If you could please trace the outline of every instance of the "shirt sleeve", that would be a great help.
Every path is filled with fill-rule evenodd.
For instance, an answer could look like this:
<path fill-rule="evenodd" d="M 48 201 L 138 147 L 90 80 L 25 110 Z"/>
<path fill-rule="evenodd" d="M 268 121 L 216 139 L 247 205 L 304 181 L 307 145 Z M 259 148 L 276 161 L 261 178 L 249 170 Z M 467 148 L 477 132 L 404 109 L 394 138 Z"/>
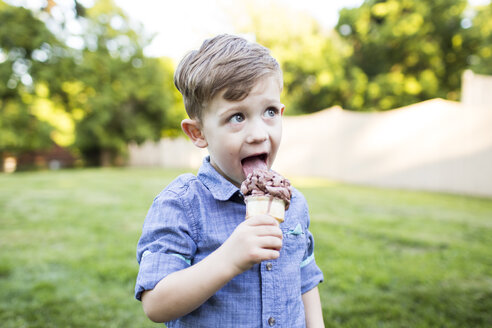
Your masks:
<path fill-rule="evenodd" d="M 303 196 L 304 206 L 304 215 L 306 219 L 307 228 L 305 232 L 306 234 L 306 251 L 302 261 L 300 265 L 301 267 L 301 294 L 308 292 L 322 282 L 324 278 L 323 274 L 321 270 L 317 265 L 315 260 L 314 251 L 314 240 L 313 236 L 309 230 L 308 230 L 310 223 L 309 213 L 307 203 Z"/>
<path fill-rule="evenodd" d="M 155 198 L 147 214 L 143 227 L 142 234 L 137 246 L 137 260 L 140 265 L 135 288 L 135 298 L 141 301 L 141 295 L 143 291 L 153 289 L 157 284 L 161 280 L 171 273 L 177 271 L 184 269 L 190 266 L 197 247 L 194 241 L 193 220 L 191 208 L 184 198 L 173 192 L 165 189 L 160 195 Z"/>

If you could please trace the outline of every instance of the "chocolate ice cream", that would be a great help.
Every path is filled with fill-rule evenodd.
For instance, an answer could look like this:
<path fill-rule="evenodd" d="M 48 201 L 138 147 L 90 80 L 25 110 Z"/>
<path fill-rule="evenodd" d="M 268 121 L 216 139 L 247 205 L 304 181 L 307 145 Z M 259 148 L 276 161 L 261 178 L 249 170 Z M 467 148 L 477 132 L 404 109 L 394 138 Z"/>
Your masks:
<path fill-rule="evenodd" d="M 269 196 L 283 200 L 285 204 L 285 209 L 288 209 L 292 193 L 290 182 L 279 174 L 272 170 L 267 170 L 257 169 L 248 175 L 246 179 L 241 186 L 241 191 L 244 196 Z"/>

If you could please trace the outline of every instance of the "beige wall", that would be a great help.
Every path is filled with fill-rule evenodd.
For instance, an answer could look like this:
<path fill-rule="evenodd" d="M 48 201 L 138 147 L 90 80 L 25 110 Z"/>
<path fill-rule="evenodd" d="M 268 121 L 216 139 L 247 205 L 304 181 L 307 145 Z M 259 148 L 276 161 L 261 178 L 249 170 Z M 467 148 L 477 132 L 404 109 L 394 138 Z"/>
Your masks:
<path fill-rule="evenodd" d="M 463 74 L 462 79 L 462 83 L 461 102 L 466 106 L 470 106 L 474 108 L 479 107 L 483 107 L 488 108 L 492 111 L 492 76 L 481 75 L 473 73 L 471 70 L 466 70 Z"/>
<path fill-rule="evenodd" d="M 286 176 L 318 176 L 346 182 L 379 186 L 492 196 L 492 108 L 465 106 L 459 103 L 435 99 L 414 105 L 386 112 L 374 113 L 359 113 L 333 108 L 309 115 L 284 118 L 284 130 L 282 143 L 273 168 Z M 184 138 L 174 140 L 163 140 L 157 144 L 147 143 L 142 147 L 130 146 L 130 164 L 136 166 L 198 167 L 206 151 L 197 148 Z"/>
<path fill-rule="evenodd" d="M 131 144 L 129 147 L 129 166 L 146 167 L 161 167 L 184 168 L 197 168 L 201 165 L 203 158 L 208 154 L 206 150 L 195 147 L 188 139 L 181 137 L 182 138 L 168 139 L 162 139 L 157 143 L 148 141 L 141 145 Z"/>
<path fill-rule="evenodd" d="M 452 192 L 492 196 L 492 108 L 488 110 L 481 108 L 466 108 L 458 103 L 437 99 L 384 113 L 357 113 L 335 108 L 297 118 L 285 117 L 285 133 L 276 163 L 276 169 L 287 174 L 314 175 L 348 182 L 389 187 Z"/>

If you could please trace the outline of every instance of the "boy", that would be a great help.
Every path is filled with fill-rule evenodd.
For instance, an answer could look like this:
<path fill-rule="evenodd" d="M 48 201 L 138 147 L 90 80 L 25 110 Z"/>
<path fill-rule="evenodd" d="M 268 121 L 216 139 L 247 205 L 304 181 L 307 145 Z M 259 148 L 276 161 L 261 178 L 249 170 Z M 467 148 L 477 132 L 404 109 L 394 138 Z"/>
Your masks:
<path fill-rule="evenodd" d="M 312 236 L 308 230 L 309 220 L 306 201 L 300 193 L 294 189 L 289 209 L 281 225 L 270 215 L 256 215 L 245 220 L 245 202 L 239 188 L 245 177 L 242 165 L 246 162 L 261 162 L 270 168 L 275 158 L 281 138 L 283 105 L 279 100 L 283 82 L 279 65 L 266 48 L 232 35 L 220 35 L 204 42 L 199 50 L 190 52 L 180 63 L 175 73 L 175 85 L 182 94 L 189 118 L 182 121 L 182 129 L 197 147 L 208 149 L 209 156 L 205 158 L 197 176 L 190 174 L 181 175 L 163 190 L 155 199 L 147 215 L 137 250 L 137 257 L 140 267 L 135 290 L 136 298 L 142 301 L 144 311 L 151 320 L 166 323 L 170 327 L 324 327 L 317 285 L 324 279 L 314 260 Z"/>

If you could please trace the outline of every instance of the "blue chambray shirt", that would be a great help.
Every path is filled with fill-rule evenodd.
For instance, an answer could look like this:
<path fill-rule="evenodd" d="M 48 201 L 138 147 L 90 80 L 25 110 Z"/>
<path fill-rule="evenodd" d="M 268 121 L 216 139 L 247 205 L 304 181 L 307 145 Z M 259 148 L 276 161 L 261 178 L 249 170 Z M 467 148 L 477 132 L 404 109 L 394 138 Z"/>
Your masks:
<path fill-rule="evenodd" d="M 135 289 L 135 297 L 140 300 L 142 291 L 153 289 L 158 282 L 169 274 L 188 267 L 202 260 L 219 247 L 245 218 L 245 204 L 240 190 L 218 173 L 211 165 L 207 156 L 197 175 L 183 174 L 170 183 L 155 199 L 149 210 L 143 226 L 143 231 L 137 247 L 137 260 L 140 266 Z M 285 221 L 279 225 L 283 233 L 283 245 L 278 259 L 257 264 L 247 271 L 234 278 L 196 310 L 176 320 L 166 323 L 168 327 L 290 327 L 305 327 L 305 315 L 301 295 L 315 287 L 323 280 L 323 274 L 315 263 L 313 238 L 309 230 L 309 217 L 307 203 L 301 193 L 294 188 L 290 207 L 286 212 Z"/>

